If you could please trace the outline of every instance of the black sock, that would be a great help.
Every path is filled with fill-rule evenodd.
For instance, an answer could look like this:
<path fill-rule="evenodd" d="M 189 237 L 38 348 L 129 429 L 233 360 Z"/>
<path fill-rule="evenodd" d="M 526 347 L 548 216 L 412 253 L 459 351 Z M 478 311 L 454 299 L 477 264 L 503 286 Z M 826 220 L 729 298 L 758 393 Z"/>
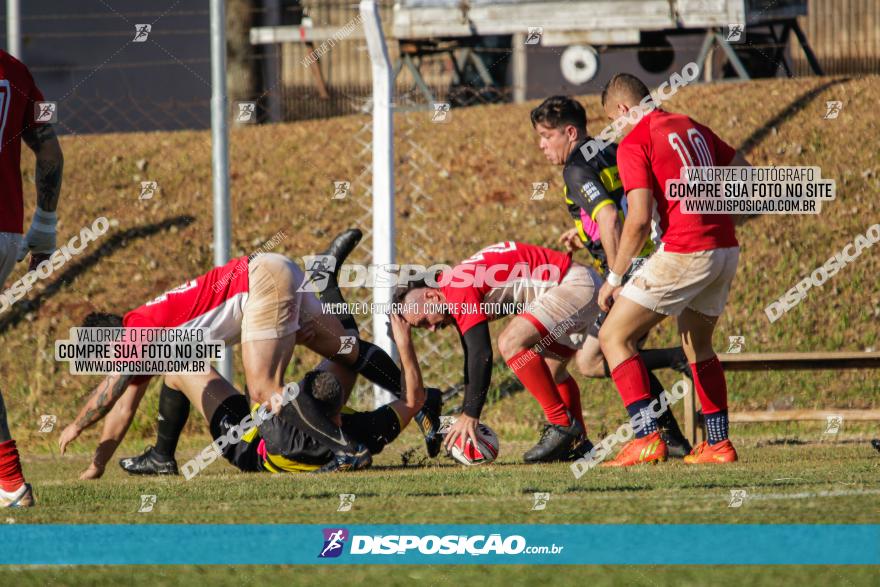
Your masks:
<path fill-rule="evenodd" d="M 338 274 L 341 269 L 343 260 L 337 259 L 337 264 L 333 271 L 329 272 L 326 285 L 322 291 L 318 293 L 320 299 L 323 305 L 333 308 L 332 314 L 336 316 L 346 330 L 351 330 L 358 331 L 358 326 L 353 316 L 348 310 L 348 306 L 343 297 L 338 284 Z"/>
<path fill-rule="evenodd" d="M 358 333 L 358 326 L 353 316 L 348 310 L 348 306 L 344 299 L 338 286 L 335 273 L 330 275 L 325 289 L 320 294 L 320 299 L 323 307 L 329 307 L 333 309 L 332 313 L 341 323 L 346 330 L 353 330 Z"/>
<path fill-rule="evenodd" d="M 159 411 L 157 440 L 154 449 L 155 454 L 168 460 L 173 460 L 180 436 L 189 416 L 190 403 L 187 397 L 181 392 L 173 389 L 163 384 L 159 400 Z"/>
<path fill-rule="evenodd" d="M 354 364 L 349 368 L 362 375 L 370 381 L 389 391 L 399 399 L 402 394 L 401 379 L 402 375 L 400 369 L 386 352 L 371 342 L 358 340 L 360 353 Z"/>
<path fill-rule="evenodd" d="M 640 350 L 639 353 L 648 371 L 663 368 L 672 368 L 683 364 L 687 365 L 687 359 L 681 346 L 672 348 L 652 349 Z"/>
<path fill-rule="evenodd" d="M 668 405 L 661 415 L 657 417 L 657 422 L 660 427 L 666 430 L 671 436 L 682 439 L 683 435 L 671 409 L 671 405 Z M 648 370 L 648 376 L 650 384 L 650 392 L 653 398 L 659 398 L 664 389 L 662 384 L 652 372 Z"/>

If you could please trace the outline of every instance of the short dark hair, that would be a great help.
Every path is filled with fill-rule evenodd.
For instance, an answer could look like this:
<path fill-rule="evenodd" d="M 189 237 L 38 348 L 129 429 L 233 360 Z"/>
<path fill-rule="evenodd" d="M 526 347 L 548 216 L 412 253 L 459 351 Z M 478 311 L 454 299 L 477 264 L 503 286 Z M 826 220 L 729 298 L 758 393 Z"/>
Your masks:
<path fill-rule="evenodd" d="M 85 328 L 98 327 L 106 327 L 119 328 L 123 327 L 123 318 L 119 315 L 110 313 L 92 312 L 85 317 L 82 323 L 81 327 Z"/>
<path fill-rule="evenodd" d="M 435 289 L 434 285 L 428 285 L 428 279 L 430 276 L 426 274 L 422 274 L 408 281 L 406 284 L 398 286 L 393 295 L 392 302 L 394 306 L 399 306 L 405 303 L 406 296 L 412 291 L 419 289 L 430 288 Z M 436 284 L 436 274 L 431 281 L 432 284 Z"/>
<path fill-rule="evenodd" d="M 601 96 L 601 103 L 605 107 L 608 96 L 613 93 L 616 94 L 621 93 L 636 102 L 640 102 L 645 96 L 650 96 L 650 91 L 646 85 L 638 78 L 632 74 L 624 73 L 617 73 L 607 83 L 603 89 Z"/>
<path fill-rule="evenodd" d="M 547 98 L 538 106 L 531 111 L 531 122 L 534 128 L 539 123 L 555 129 L 561 129 L 568 125 L 575 126 L 579 131 L 587 129 L 587 118 L 585 110 L 579 102 L 568 96 L 557 95 Z"/>
<path fill-rule="evenodd" d="M 341 410 L 344 404 L 344 393 L 340 384 L 334 375 L 325 371 L 310 371 L 305 376 L 303 382 L 302 389 L 315 399 L 322 413 L 329 418 L 338 414 Z"/>

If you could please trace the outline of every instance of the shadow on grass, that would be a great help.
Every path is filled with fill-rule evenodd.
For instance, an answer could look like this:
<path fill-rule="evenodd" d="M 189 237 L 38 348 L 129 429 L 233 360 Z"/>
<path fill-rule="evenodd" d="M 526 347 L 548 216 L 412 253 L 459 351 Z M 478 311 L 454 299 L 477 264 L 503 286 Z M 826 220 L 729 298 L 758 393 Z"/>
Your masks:
<path fill-rule="evenodd" d="M 771 118 L 744 140 L 738 148 L 744 155 L 748 155 L 754 147 L 766 138 L 773 128 L 785 122 L 804 109 L 820 94 L 831 87 L 845 83 L 851 80 L 851 78 L 841 78 L 828 81 L 817 87 L 804 93 L 793 100 L 787 107 Z"/>
<path fill-rule="evenodd" d="M 29 313 L 38 311 L 44 302 L 57 295 L 64 286 L 72 284 L 81 275 L 97 266 L 101 260 L 121 249 L 125 249 L 133 241 L 148 238 L 174 227 L 181 228 L 187 227 L 196 220 L 191 216 L 176 216 L 148 225 L 129 228 L 119 232 L 114 233 L 102 243 L 100 247 L 75 261 L 71 261 L 66 264 L 63 272 L 42 291 L 32 299 L 19 301 L 4 315 L 0 319 L 0 335 L 15 328 Z"/>

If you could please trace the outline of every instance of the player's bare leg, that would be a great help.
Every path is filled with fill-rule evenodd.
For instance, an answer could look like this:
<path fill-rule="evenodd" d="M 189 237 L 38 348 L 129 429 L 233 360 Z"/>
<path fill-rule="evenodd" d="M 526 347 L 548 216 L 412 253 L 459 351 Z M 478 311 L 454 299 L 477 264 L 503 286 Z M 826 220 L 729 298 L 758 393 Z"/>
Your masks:
<path fill-rule="evenodd" d="M 22 471 L 19 453 L 9 431 L 5 403 L 0 391 L 0 507 L 32 507 L 35 503 L 31 486 L 25 482 Z M 0 233 L 0 286 L 2 286 L 13 269 L 22 238 L 22 234 L 7 233 Z"/>
<path fill-rule="evenodd" d="M 508 365 L 530 393 L 538 400 L 548 421 L 537 444 L 523 455 L 526 462 L 544 462 L 565 459 L 574 444 L 584 433 L 583 426 L 568 409 L 547 362 L 531 349 L 542 339 L 542 335 L 532 322 L 521 316 L 514 316 L 502 332 L 498 339 L 498 348 Z"/>

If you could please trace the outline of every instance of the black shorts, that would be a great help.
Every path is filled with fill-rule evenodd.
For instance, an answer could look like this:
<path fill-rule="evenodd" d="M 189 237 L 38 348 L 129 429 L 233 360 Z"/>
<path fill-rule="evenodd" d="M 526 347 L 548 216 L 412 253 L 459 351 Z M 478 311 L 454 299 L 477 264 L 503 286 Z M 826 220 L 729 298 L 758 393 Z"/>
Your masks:
<path fill-rule="evenodd" d="M 341 413 L 343 432 L 364 444 L 372 454 L 379 454 L 386 445 L 396 439 L 401 432 L 400 419 L 396 411 L 388 405 L 369 412 Z"/>
<path fill-rule="evenodd" d="M 386 445 L 396 439 L 401 431 L 399 415 L 387 405 L 373 411 L 346 413 L 341 414 L 342 428 L 344 432 L 365 445 L 372 454 L 379 454 Z M 247 400 L 243 395 L 236 395 L 226 399 L 216 411 L 209 426 L 214 441 L 225 436 L 231 428 L 238 425 L 250 412 Z M 257 449 L 260 439 L 257 434 L 250 443 L 243 439 L 236 443 L 228 443 L 223 450 L 223 457 L 239 470 L 247 472 L 260 472 L 265 470 L 263 457 L 258 454 Z M 288 455 L 288 458 L 296 460 L 299 455 Z M 331 457 L 328 451 L 327 460 Z"/>
<path fill-rule="evenodd" d="M 228 431 L 235 426 L 239 425 L 244 418 L 250 414 L 248 402 L 244 395 L 235 395 L 228 398 L 220 405 L 214 415 L 210 424 L 210 429 L 212 437 L 215 441 L 227 435 Z M 228 462 L 242 471 L 249 472 L 263 471 L 262 459 L 257 452 L 257 445 L 259 441 L 259 436 L 255 436 L 252 442 L 248 442 L 243 439 L 236 443 L 230 443 L 225 446 L 222 452 Z"/>

